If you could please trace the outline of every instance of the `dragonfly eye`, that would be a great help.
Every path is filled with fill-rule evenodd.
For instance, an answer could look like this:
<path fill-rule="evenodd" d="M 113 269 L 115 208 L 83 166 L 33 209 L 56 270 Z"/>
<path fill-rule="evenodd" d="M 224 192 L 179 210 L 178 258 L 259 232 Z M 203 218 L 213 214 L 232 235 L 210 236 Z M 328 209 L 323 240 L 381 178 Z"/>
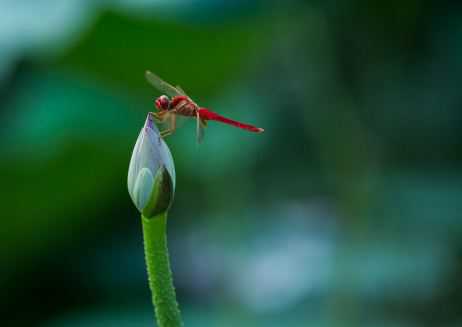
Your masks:
<path fill-rule="evenodd" d="M 168 97 L 164 95 L 162 95 L 156 99 L 155 104 L 158 110 L 168 110 L 170 106 L 170 101 Z"/>

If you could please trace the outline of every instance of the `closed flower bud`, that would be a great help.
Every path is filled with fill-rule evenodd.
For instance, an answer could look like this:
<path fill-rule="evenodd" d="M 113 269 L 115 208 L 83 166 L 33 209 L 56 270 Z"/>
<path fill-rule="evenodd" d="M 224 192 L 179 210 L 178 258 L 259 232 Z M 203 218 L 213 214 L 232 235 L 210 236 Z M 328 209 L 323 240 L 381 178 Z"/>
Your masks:
<path fill-rule="evenodd" d="M 139 135 L 134 148 L 129 166 L 128 177 L 128 190 L 131 198 L 137 208 L 145 218 L 151 218 L 168 210 L 173 201 L 175 186 L 175 170 L 172 157 L 167 145 L 161 137 L 158 130 L 153 121 L 153 116 L 149 112 L 144 126 Z"/>

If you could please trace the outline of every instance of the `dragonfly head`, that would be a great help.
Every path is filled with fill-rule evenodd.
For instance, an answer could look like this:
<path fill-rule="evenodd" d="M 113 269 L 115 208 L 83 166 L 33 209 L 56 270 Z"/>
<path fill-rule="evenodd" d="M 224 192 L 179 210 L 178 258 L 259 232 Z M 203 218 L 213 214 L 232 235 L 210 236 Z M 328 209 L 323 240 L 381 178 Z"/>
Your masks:
<path fill-rule="evenodd" d="M 163 95 L 162 95 L 155 100 L 155 104 L 158 110 L 167 110 L 170 108 L 170 104 L 171 102 L 169 98 L 167 96 Z"/>

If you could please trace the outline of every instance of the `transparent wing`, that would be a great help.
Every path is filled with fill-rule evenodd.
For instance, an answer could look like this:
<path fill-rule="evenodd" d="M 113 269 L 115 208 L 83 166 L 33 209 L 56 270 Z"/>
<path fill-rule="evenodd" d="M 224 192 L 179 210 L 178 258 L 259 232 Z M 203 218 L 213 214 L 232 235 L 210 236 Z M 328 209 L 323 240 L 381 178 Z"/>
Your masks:
<path fill-rule="evenodd" d="M 168 83 L 164 81 L 159 77 L 153 73 L 149 71 L 146 71 L 145 74 L 147 81 L 159 91 L 171 97 L 180 95 L 184 95 L 183 92 L 174 87 Z"/>
<path fill-rule="evenodd" d="M 183 95 L 187 96 L 186 92 L 178 85 L 176 85 L 176 89 L 182 93 L 182 95 Z"/>
<path fill-rule="evenodd" d="M 206 123 L 200 119 L 199 113 L 197 111 L 196 116 L 196 131 L 197 143 L 201 143 L 203 140 L 205 131 Z"/>

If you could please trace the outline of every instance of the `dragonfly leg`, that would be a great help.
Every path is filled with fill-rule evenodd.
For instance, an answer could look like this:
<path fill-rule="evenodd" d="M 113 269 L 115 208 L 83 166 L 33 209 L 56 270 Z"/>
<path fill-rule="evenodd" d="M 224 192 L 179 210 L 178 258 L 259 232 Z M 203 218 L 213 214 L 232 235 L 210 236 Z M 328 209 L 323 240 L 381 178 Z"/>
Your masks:
<path fill-rule="evenodd" d="M 151 112 L 154 117 L 154 119 L 157 123 L 161 123 L 164 122 L 165 118 L 165 115 L 162 114 L 157 112 Z"/>
<path fill-rule="evenodd" d="M 170 126 L 168 129 L 164 129 L 166 130 L 160 132 L 161 137 L 165 138 L 165 137 L 170 135 L 173 134 L 176 129 L 176 115 L 173 114 L 168 117 L 170 120 Z"/>
<path fill-rule="evenodd" d="M 171 129 L 167 129 L 162 131 L 161 130 L 160 135 L 163 139 L 164 138 L 172 134 L 174 132 Z"/>

